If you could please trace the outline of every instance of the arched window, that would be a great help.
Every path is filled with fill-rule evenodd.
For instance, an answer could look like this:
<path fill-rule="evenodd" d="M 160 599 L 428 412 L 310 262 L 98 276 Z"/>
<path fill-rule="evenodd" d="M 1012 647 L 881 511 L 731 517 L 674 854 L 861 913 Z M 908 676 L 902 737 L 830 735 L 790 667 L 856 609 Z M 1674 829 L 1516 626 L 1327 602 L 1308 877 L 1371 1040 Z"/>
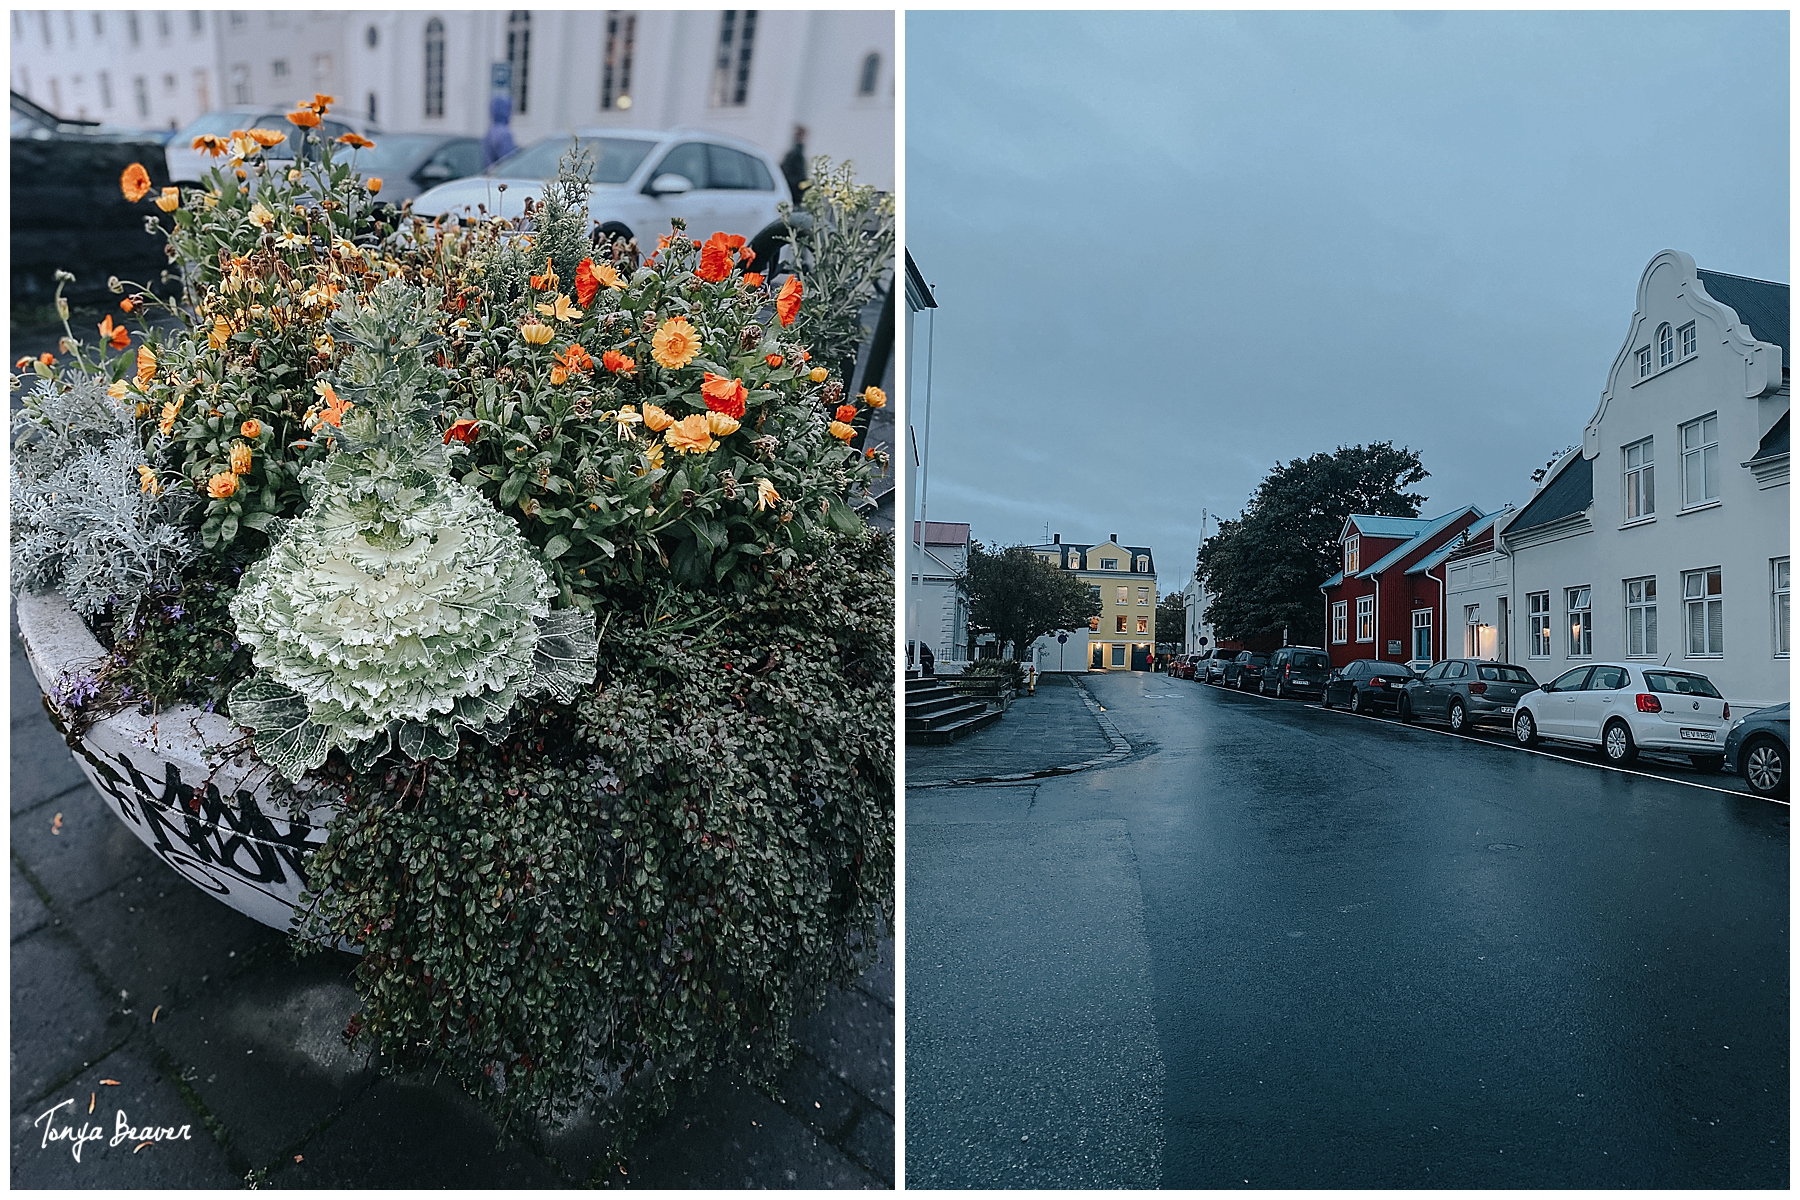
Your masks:
<path fill-rule="evenodd" d="M 444 113 L 445 31 L 441 19 L 433 18 L 427 24 L 425 31 L 424 55 L 425 73 L 424 115 L 428 118 L 442 118 Z"/>
<path fill-rule="evenodd" d="M 1140 573 L 1148 571 L 1148 558 L 1145 556 L 1138 556 L 1136 560 L 1136 571 Z"/>
<path fill-rule="evenodd" d="M 1672 327 L 1666 323 L 1658 327 L 1657 336 L 1658 368 L 1672 365 L 1674 361 L 1674 341 Z"/>
<path fill-rule="evenodd" d="M 628 110 L 631 106 L 631 80 L 635 35 L 635 13 L 614 13 L 608 17 L 602 66 L 600 107 L 604 110 Z"/>
<path fill-rule="evenodd" d="M 858 91 L 859 96 L 867 97 L 875 94 L 880 72 L 881 58 L 879 53 L 871 52 L 864 58 L 859 76 Z"/>
<path fill-rule="evenodd" d="M 507 22 L 507 59 L 511 74 L 511 91 L 514 115 L 525 115 L 528 110 L 528 82 L 530 59 L 530 12 L 525 10 L 511 10 Z"/>

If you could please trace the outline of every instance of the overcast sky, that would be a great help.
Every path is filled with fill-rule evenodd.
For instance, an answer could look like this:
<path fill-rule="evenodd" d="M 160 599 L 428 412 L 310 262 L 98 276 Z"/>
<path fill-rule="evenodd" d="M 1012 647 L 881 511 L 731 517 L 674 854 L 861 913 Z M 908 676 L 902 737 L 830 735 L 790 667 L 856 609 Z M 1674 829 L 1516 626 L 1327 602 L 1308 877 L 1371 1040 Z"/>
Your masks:
<path fill-rule="evenodd" d="M 1233 517 L 1273 464 L 1346 444 L 1390 439 L 1423 453 L 1427 515 L 1472 502 L 1486 510 L 1529 498 L 1531 472 L 1580 437 L 1627 332 L 1643 267 L 1664 247 L 1687 251 L 1702 268 L 1788 282 L 1788 18 L 1786 13 L 913 13 L 906 15 L 906 245 L 937 296 L 928 517 L 971 522 L 976 539 L 1006 544 L 1044 540 L 1046 522 L 1067 541 L 1121 540 L 1154 547 L 1162 592 L 1185 586 L 1199 540 L 1201 509 Z M 923 420 L 926 316 L 916 326 L 912 421 Z"/>

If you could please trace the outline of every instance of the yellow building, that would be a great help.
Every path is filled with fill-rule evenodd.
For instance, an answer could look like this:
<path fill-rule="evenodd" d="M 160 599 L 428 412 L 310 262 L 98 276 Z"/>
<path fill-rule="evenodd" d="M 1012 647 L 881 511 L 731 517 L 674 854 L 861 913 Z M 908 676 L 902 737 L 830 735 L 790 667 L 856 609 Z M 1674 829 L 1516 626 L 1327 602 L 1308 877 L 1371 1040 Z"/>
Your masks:
<path fill-rule="evenodd" d="M 1049 544 L 1030 547 L 1035 553 L 1065 570 L 1075 573 L 1090 586 L 1100 603 L 1100 615 L 1090 621 L 1091 668 L 1112 670 L 1143 669 L 1156 643 L 1156 579 L 1151 548 L 1120 545 L 1115 533 L 1105 543 L 1090 545 L 1062 542 L 1058 533 Z"/>

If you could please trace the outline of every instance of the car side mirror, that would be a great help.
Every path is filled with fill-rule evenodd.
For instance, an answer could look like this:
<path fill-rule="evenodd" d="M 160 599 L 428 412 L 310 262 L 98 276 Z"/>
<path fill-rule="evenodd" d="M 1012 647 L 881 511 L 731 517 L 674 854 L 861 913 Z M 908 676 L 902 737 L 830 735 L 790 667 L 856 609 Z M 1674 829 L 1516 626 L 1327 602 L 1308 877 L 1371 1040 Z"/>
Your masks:
<path fill-rule="evenodd" d="M 693 189 L 693 184 L 687 177 L 674 173 L 665 173 L 654 178 L 651 182 L 649 188 L 650 193 L 657 196 L 686 194 Z"/>

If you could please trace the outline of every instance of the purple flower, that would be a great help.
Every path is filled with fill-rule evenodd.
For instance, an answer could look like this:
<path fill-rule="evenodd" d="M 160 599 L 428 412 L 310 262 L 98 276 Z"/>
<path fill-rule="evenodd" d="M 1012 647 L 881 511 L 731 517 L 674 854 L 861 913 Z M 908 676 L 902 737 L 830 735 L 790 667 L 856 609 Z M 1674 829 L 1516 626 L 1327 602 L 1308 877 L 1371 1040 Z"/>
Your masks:
<path fill-rule="evenodd" d="M 178 620 L 183 618 L 186 614 L 185 608 L 179 604 L 174 604 L 169 607 L 168 614 L 170 618 Z"/>

